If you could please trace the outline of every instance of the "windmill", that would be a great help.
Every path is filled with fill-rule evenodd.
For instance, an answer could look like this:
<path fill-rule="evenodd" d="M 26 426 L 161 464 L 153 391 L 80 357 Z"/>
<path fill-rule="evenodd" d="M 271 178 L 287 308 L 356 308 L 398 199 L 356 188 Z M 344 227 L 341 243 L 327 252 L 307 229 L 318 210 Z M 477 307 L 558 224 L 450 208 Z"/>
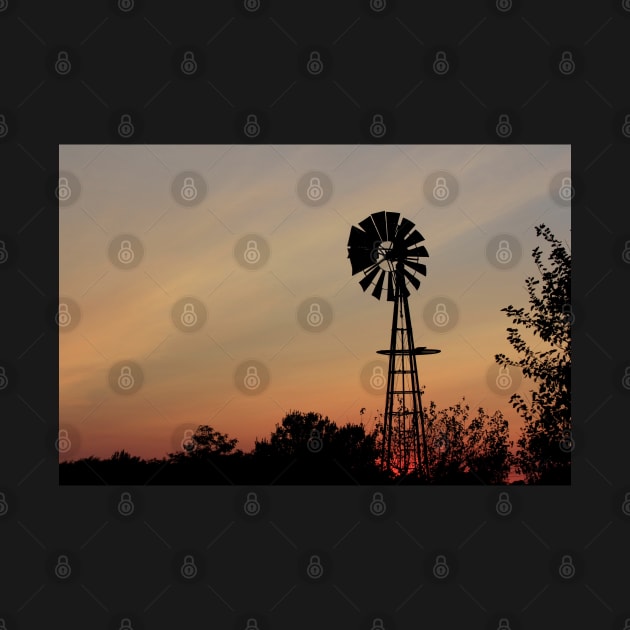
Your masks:
<path fill-rule="evenodd" d="M 426 275 L 426 266 L 418 260 L 429 256 L 426 248 L 419 244 L 425 239 L 415 228 L 415 223 L 394 212 L 381 211 L 372 214 L 351 229 L 347 247 L 353 275 L 360 273 L 364 274 L 359 283 L 364 292 L 372 285 L 372 295 L 379 301 L 385 289 L 387 300 L 394 303 L 390 345 L 389 350 L 378 350 L 377 353 L 389 356 L 386 402 L 384 416 L 381 462 L 383 469 L 405 475 L 414 472 L 428 480 L 429 472 L 426 438 L 416 357 L 440 352 L 440 350 L 414 346 L 413 334 L 408 300 L 410 286 L 417 291 L 421 284 L 418 274 Z"/>

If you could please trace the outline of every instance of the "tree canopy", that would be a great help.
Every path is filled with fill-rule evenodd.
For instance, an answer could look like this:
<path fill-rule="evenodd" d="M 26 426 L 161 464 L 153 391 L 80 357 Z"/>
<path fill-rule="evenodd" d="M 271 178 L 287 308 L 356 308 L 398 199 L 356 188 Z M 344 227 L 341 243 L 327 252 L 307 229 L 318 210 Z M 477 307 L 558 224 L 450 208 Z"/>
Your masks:
<path fill-rule="evenodd" d="M 511 395 L 511 403 L 524 419 L 524 426 L 519 439 L 515 465 L 530 483 L 570 483 L 570 473 L 572 442 L 571 429 L 571 362 L 570 355 L 572 314 L 571 303 L 571 255 L 544 224 L 535 227 L 537 236 L 542 236 L 548 245 L 547 263 L 543 263 L 543 250 L 537 246 L 532 253 L 540 277 L 528 277 L 525 282 L 529 300 L 529 308 L 509 306 L 502 309 L 514 324 L 531 331 L 542 343 L 543 349 L 536 349 L 526 342 L 519 327 L 507 327 L 508 340 L 520 358 L 515 359 L 500 353 L 494 357 L 499 365 L 518 367 L 535 386 L 530 392 L 532 400 L 528 401 L 520 394 Z"/>

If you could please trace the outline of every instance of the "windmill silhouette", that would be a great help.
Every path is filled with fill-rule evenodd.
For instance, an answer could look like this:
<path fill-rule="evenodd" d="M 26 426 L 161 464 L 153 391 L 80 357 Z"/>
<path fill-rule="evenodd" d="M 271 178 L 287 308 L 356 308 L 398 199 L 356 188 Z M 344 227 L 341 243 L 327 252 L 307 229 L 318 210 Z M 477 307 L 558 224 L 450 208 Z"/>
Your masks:
<path fill-rule="evenodd" d="M 426 266 L 418 260 L 429 256 L 426 248 L 420 244 L 424 239 L 413 222 L 393 212 L 381 211 L 372 214 L 351 229 L 347 247 L 353 275 L 363 272 L 364 276 L 359 282 L 364 292 L 373 284 L 372 295 L 379 300 L 386 286 L 387 300 L 394 303 L 390 345 L 389 350 L 378 350 L 377 353 L 389 356 L 386 402 L 384 414 L 381 465 L 385 470 L 403 475 L 415 473 L 428 480 L 430 475 L 423 413 L 416 357 L 440 352 L 440 350 L 414 346 L 413 334 L 408 299 L 410 293 L 408 284 L 417 290 L 421 283 L 417 275 L 426 275 Z"/>

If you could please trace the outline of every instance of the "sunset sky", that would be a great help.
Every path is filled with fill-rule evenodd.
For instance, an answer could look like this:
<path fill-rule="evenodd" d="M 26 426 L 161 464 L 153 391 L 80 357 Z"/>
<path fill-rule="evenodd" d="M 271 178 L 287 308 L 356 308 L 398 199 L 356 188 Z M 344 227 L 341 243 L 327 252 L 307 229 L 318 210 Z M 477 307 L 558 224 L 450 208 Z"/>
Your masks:
<path fill-rule="evenodd" d="M 409 298 L 416 345 L 440 348 L 442 353 L 419 358 L 420 383 L 426 386 L 425 405 L 433 399 L 441 409 L 465 397 L 473 408 L 482 405 L 489 414 L 500 408 L 510 421 L 511 439 L 517 439 L 521 421 L 507 401 L 514 388 L 503 391 L 489 385 L 496 376 L 495 353 L 514 354 L 505 337 L 509 319 L 499 310 L 507 305 L 528 306 L 524 278 L 537 273 L 530 251 L 544 240 L 535 236 L 534 225 L 543 223 L 570 246 L 570 204 L 556 193 L 570 171 L 570 147 L 554 145 L 430 145 L 326 145 L 60 146 L 60 171 L 71 192 L 60 193 L 60 297 L 68 302 L 69 325 L 60 327 L 60 428 L 67 430 L 73 445 L 60 459 L 110 455 L 121 448 L 141 457 L 161 457 L 179 448 L 185 430 L 204 423 L 239 440 L 238 448 L 250 451 L 256 438 L 267 437 L 288 410 L 317 411 L 340 424 L 363 420 L 370 428 L 385 402 L 385 390 L 375 393 L 366 386 L 376 361 L 387 365 L 374 351 L 388 347 L 393 304 L 363 292 L 346 256 L 350 227 L 379 210 L 397 212 L 413 221 L 425 239 L 427 276 Z M 451 324 L 440 329 L 431 324 L 437 302 L 447 305 Z M 123 393 L 114 386 L 128 361 L 135 386 Z M 319 304 L 323 323 L 317 328 L 308 325 L 309 299 Z M 438 176 L 450 186 L 446 202 L 430 198 Z M 189 329 L 178 320 L 184 304 L 193 304 L 196 324 Z M 134 264 L 116 262 L 123 239 L 131 242 Z M 497 263 L 497 242 L 508 240 L 511 263 Z M 311 200 L 304 194 L 313 177 L 320 179 L 322 198 Z M 262 385 L 259 392 L 243 386 L 253 365 Z M 522 380 L 516 391 L 526 392 L 531 384 Z M 195 191 L 182 191 L 192 178 Z"/>

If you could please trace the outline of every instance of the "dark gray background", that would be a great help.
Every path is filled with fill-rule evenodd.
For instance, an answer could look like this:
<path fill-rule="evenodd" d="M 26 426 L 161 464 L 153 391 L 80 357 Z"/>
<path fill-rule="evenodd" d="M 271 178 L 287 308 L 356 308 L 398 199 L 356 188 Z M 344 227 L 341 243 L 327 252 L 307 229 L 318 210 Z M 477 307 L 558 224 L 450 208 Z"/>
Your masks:
<path fill-rule="evenodd" d="M 0 266 L 2 343 L 0 360 L 9 381 L 0 394 L 0 487 L 7 508 L 0 511 L 0 616 L 8 630 L 32 628 L 119 628 L 125 616 L 133 628 L 245 628 L 252 617 L 260 629 L 372 628 L 376 617 L 385 629 L 495 629 L 505 617 L 510 628 L 622 628 L 629 615 L 630 518 L 620 509 L 630 483 L 627 449 L 629 391 L 620 386 L 625 367 L 630 365 L 626 299 L 630 267 L 620 257 L 630 232 L 627 192 L 630 140 L 621 130 L 629 110 L 630 2 L 513 1 L 507 13 L 484 1 L 435 2 L 387 1 L 382 12 L 371 10 L 369 2 L 262 0 L 259 10 L 248 12 L 241 1 L 160 3 L 135 0 L 132 12 L 119 11 L 116 2 L 33 2 L 0 0 L 0 111 L 6 125 L 0 144 L 2 198 L 0 233 L 10 258 Z M 512 514 L 502 518 L 494 509 L 501 488 L 383 488 L 386 513 L 378 518 L 368 512 L 373 489 L 362 487 L 269 487 L 259 490 L 262 514 L 250 519 L 241 508 L 250 487 L 129 487 L 137 509 L 126 519 L 115 509 L 123 487 L 59 488 L 57 478 L 57 332 L 52 317 L 58 296 L 56 183 L 58 144 L 122 142 L 115 130 L 122 113 L 131 114 L 136 128 L 128 143 L 250 143 L 241 130 L 248 114 L 256 113 L 262 129 L 256 143 L 370 143 L 369 123 L 378 112 L 388 129 L 380 143 L 559 143 L 572 145 L 575 197 L 572 208 L 573 300 L 573 409 L 575 445 L 572 487 L 509 487 Z M 195 50 L 199 75 L 187 78 L 177 70 L 184 50 Z M 325 575 L 310 583 L 304 568 L 313 553 L 321 557 Z M 431 69 L 436 50 L 446 50 L 451 67 L 445 76 L 435 76 Z M 325 71 L 313 78 L 304 69 L 310 50 L 319 50 Z M 194 555 L 199 573 L 186 582 L 178 571 L 186 554 Z M 55 578 L 54 567 L 60 554 L 67 555 L 73 572 L 66 581 Z M 451 572 L 443 582 L 432 577 L 437 554 L 446 555 Z M 68 51 L 73 70 L 61 78 L 53 68 L 61 49 Z M 565 581 L 557 573 L 563 554 L 572 556 L 576 576 Z M 500 114 L 509 114 L 513 135 L 502 140 L 494 132 Z M 572 52 L 576 69 L 567 77 L 557 70 L 563 50 Z"/>

